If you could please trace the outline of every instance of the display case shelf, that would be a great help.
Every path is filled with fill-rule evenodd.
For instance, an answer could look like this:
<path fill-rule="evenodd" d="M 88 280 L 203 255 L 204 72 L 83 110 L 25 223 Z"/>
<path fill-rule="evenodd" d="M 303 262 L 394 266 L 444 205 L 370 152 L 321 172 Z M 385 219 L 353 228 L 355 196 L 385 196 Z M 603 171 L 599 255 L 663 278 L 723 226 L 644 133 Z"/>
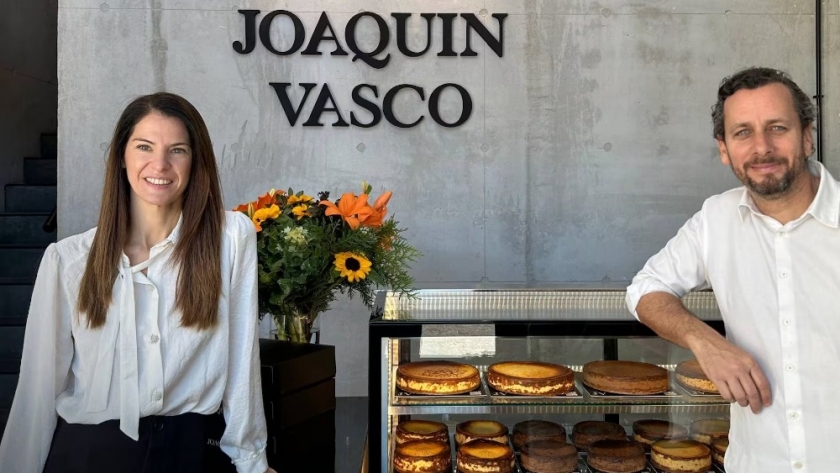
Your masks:
<path fill-rule="evenodd" d="M 643 403 L 635 404 L 518 404 L 458 405 L 445 404 L 420 406 L 415 405 L 397 406 L 391 406 L 388 411 L 390 415 L 413 415 L 466 414 L 522 414 L 526 415 L 585 414 L 663 414 L 667 413 L 692 414 L 728 414 L 730 407 L 730 403 L 717 403 L 693 404 L 647 404 Z"/>
<path fill-rule="evenodd" d="M 697 395 L 683 389 L 672 380 L 670 392 L 661 396 L 620 396 L 604 395 L 584 387 L 580 375 L 576 379 L 576 394 L 568 397 L 501 396 L 490 389 L 482 375 L 481 391 L 461 398 L 414 395 L 396 392 L 395 371 L 402 363 L 438 358 L 456 360 L 476 366 L 483 375 L 490 363 L 520 359 L 564 364 L 579 374 L 584 363 L 598 359 L 616 360 L 634 350 L 640 353 L 638 361 L 647 361 L 674 370 L 673 362 L 691 354 L 686 351 L 678 357 L 670 356 L 671 345 L 661 340 L 626 309 L 624 291 L 576 289 L 473 290 L 419 290 L 411 299 L 387 292 L 380 292 L 369 326 L 370 348 L 369 384 L 369 472 L 375 473 L 391 472 L 391 454 L 394 444 L 391 433 L 396 424 L 413 416 L 438 419 L 452 424 L 468 417 L 505 419 L 511 425 L 521 419 L 561 417 L 563 423 L 590 418 L 619 421 L 626 427 L 633 416 L 700 418 L 728 416 L 730 404 L 718 396 Z M 682 301 L 688 309 L 721 334 L 725 331 L 713 292 L 699 292 L 687 295 Z"/>

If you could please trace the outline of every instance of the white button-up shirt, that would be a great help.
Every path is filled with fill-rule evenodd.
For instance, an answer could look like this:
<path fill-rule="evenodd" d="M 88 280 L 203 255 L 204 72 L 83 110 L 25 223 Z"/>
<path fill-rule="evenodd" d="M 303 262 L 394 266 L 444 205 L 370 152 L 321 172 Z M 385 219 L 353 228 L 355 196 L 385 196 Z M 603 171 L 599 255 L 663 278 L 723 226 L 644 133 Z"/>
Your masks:
<path fill-rule="evenodd" d="M 809 172 L 822 178 L 815 199 L 802 216 L 784 225 L 760 212 L 743 186 L 710 198 L 663 249 L 650 259 L 627 290 L 627 305 L 634 313 L 639 300 L 645 293 L 665 292 L 681 297 L 692 290 L 713 288 L 726 328 L 727 338 L 753 356 L 765 373 L 772 389 L 772 405 L 755 415 L 747 406 L 731 405 L 730 447 L 725 458 L 725 469 L 731 473 L 796 472 L 829 473 L 839 471 L 836 456 L 836 434 L 840 421 L 840 227 L 840 185 L 820 163 L 809 160 Z"/>
<path fill-rule="evenodd" d="M 226 211 L 221 244 L 222 291 L 219 298 L 218 325 L 206 331 L 180 327 L 181 313 L 174 308 L 179 269 L 168 264 L 179 237 L 181 221 L 165 240 L 151 248 L 149 260 L 132 267 L 126 255 L 122 257 L 105 326 L 90 330 L 76 311 L 78 293 L 95 229 L 48 246 L 39 268 L 27 322 L 19 382 L 0 449 L 0 470 L 4 473 L 42 472 L 50 446 L 58 415 L 70 423 L 93 424 L 119 418 L 121 431 L 137 440 L 139 417 L 190 413 L 213 414 L 222 406 L 227 426 L 220 443 L 222 450 L 230 457 L 240 473 L 263 473 L 267 468 L 265 451 L 267 433 L 262 401 L 258 343 L 256 241 L 254 226 L 244 214 Z"/>

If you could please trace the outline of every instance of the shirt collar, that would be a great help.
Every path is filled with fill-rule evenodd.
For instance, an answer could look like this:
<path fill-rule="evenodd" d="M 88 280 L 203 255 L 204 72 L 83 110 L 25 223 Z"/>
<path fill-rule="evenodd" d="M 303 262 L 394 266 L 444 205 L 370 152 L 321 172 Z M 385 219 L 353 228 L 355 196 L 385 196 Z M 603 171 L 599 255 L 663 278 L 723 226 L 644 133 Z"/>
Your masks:
<path fill-rule="evenodd" d="M 165 242 L 167 241 L 172 243 L 173 245 L 177 244 L 178 240 L 179 240 L 181 227 L 183 218 L 183 213 L 181 213 L 175 227 L 173 229 L 169 235 L 164 241 Z"/>
<path fill-rule="evenodd" d="M 820 183 L 814 199 L 802 216 L 810 215 L 822 224 L 832 228 L 840 228 L 840 184 L 831 175 L 822 164 L 809 158 L 807 162 L 808 169 L 811 174 L 820 176 Z M 742 222 L 750 212 L 759 215 L 764 215 L 755 204 L 746 187 L 744 187 L 738 207 Z"/>

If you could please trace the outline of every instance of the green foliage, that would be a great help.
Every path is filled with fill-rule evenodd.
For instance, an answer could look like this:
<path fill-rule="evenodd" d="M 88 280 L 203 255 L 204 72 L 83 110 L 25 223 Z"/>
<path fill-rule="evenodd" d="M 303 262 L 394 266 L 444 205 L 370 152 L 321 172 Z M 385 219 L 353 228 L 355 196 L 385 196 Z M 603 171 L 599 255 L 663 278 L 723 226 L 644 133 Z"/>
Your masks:
<path fill-rule="evenodd" d="M 300 192 L 289 189 L 288 193 L 269 193 L 252 203 L 237 208 L 250 216 L 261 229 L 258 234 L 258 285 L 260 313 L 308 315 L 310 323 L 318 313 L 326 311 L 339 293 L 360 297 L 366 306 L 372 310 L 374 303 L 374 291 L 379 288 L 387 288 L 405 295 L 412 295 L 413 280 L 409 273 L 409 265 L 422 255 L 406 241 L 395 219 L 391 217 L 382 222 L 386 209 L 383 203 L 378 209 L 366 204 L 376 218 L 360 215 L 361 225 L 353 230 L 342 214 L 327 215 L 328 206 Z M 370 261 L 370 271 L 361 279 L 351 282 L 336 269 L 336 255 L 347 252 Z M 369 192 L 371 187 L 365 184 L 363 189 Z M 322 193 L 320 197 L 327 198 L 328 193 Z"/>

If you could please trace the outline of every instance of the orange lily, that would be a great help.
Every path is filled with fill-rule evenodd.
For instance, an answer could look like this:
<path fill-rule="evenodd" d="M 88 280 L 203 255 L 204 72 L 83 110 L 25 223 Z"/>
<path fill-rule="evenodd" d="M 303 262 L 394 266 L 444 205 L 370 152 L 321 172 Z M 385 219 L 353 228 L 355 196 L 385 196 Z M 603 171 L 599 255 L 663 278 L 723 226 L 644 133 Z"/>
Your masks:
<path fill-rule="evenodd" d="M 320 205 L 326 206 L 325 215 L 329 216 L 334 215 L 340 215 L 347 224 L 354 230 L 358 228 L 362 220 L 366 218 L 371 214 L 373 210 L 367 203 L 368 195 L 362 194 L 357 197 L 352 193 L 349 192 L 342 195 L 338 202 L 338 206 L 327 200 L 320 201 Z"/>
<path fill-rule="evenodd" d="M 392 191 L 387 191 L 378 197 L 373 205 L 371 214 L 367 217 L 361 220 L 362 225 L 375 228 L 381 226 L 387 213 L 387 205 L 392 195 Z"/>
<path fill-rule="evenodd" d="M 260 197 L 256 200 L 252 202 L 241 204 L 232 210 L 246 213 L 251 218 L 253 218 L 255 211 L 269 207 L 271 205 L 276 203 L 275 195 L 285 195 L 284 191 L 278 191 L 272 188 L 270 191 Z"/>

